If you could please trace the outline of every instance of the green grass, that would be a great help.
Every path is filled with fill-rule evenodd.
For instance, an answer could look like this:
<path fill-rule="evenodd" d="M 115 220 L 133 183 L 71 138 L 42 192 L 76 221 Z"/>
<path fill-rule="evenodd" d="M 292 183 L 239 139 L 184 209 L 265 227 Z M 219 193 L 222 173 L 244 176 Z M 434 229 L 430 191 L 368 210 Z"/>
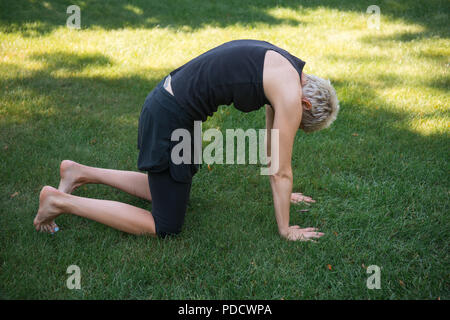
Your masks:
<path fill-rule="evenodd" d="M 449 106 L 449 1 L 377 1 L 382 13 L 380 30 L 367 29 L 366 9 L 373 2 L 337 1 L 254 1 L 249 4 L 242 1 L 46 1 L 0 1 L 0 299 L 159 299 L 163 298 L 212 299 L 449 299 L 449 290 Z M 319 227 L 326 235 L 317 243 L 288 242 L 278 237 L 268 179 L 253 165 L 213 165 L 211 172 L 204 165 L 195 178 L 183 232 L 179 237 L 164 240 L 127 235 L 86 219 L 66 215 L 57 219 L 62 231 L 54 236 L 34 232 L 32 221 L 38 207 L 38 194 L 43 185 L 57 186 L 59 161 L 69 159 L 95 166 L 137 171 L 137 121 L 145 96 L 167 72 L 216 45 L 237 38 L 264 39 L 284 48 L 307 62 L 305 72 L 332 79 L 341 103 L 341 112 L 331 129 L 311 134 L 298 133 L 293 158 L 294 188 L 318 200 L 306 214 L 298 211 L 305 205 L 291 207 L 291 224 Z M 264 110 L 244 115 L 231 107 L 223 107 L 204 124 L 203 128 L 264 128 Z M 80 196 L 116 200 L 151 209 L 146 202 L 105 186 L 86 185 L 75 192 Z M 66 29 L 66 7 L 72 3 L 81 6 L 81 30 Z M 66 289 L 66 268 L 74 263 L 81 268 L 82 290 Z M 365 266 L 381 266 L 381 290 L 368 290 Z"/>

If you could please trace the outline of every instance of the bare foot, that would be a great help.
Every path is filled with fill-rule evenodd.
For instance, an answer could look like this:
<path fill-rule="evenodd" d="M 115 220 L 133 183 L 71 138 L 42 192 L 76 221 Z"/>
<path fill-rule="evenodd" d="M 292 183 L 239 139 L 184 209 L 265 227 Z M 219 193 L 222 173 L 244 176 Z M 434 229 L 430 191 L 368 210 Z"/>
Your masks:
<path fill-rule="evenodd" d="M 39 208 L 33 223 L 37 231 L 42 231 L 51 233 L 55 232 L 59 229 L 54 220 L 58 215 L 62 214 L 62 210 L 59 208 L 57 198 L 64 194 L 51 186 L 45 186 L 41 191 L 39 200 L 40 200 Z"/>
<path fill-rule="evenodd" d="M 63 160 L 60 165 L 60 182 L 58 188 L 58 190 L 69 194 L 73 192 L 76 188 L 84 184 L 83 178 L 81 172 L 82 165 L 70 160 Z"/>

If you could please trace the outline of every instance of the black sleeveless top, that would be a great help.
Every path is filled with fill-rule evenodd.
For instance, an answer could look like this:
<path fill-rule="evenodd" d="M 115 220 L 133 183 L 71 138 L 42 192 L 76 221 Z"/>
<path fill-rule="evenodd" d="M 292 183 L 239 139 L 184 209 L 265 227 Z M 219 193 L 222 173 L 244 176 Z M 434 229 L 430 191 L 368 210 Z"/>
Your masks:
<path fill-rule="evenodd" d="M 257 110 L 265 104 L 271 104 L 265 96 L 263 86 L 263 69 L 266 50 L 272 50 L 277 52 L 287 59 L 297 71 L 301 75 L 305 62 L 292 55 L 287 51 L 265 41 L 251 40 L 235 40 L 223 44 L 204 53 L 171 72 L 171 84 L 174 95 L 178 103 L 184 107 L 193 120 L 199 120 L 204 121 L 216 111 L 220 105 L 229 105 L 233 103 L 236 109 L 246 112 Z"/>

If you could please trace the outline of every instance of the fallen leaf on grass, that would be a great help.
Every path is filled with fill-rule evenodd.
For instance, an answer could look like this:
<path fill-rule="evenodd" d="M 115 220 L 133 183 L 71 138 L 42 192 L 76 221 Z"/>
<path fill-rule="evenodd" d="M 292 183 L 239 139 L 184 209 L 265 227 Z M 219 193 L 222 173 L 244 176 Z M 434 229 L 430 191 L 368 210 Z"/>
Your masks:
<path fill-rule="evenodd" d="M 405 286 L 405 283 L 401 280 L 399 280 L 399 284 L 402 286 Z"/>
<path fill-rule="evenodd" d="M 16 197 L 19 193 L 20 192 L 14 192 L 13 195 L 12 193 L 10 197 L 12 198 Z"/>
<path fill-rule="evenodd" d="M 358 136 L 358 133 L 354 133 L 351 135 L 355 136 Z"/>
<path fill-rule="evenodd" d="M 329 264 L 327 264 L 327 268 L 331 271 L 332 270 L 332 266 Z"/>

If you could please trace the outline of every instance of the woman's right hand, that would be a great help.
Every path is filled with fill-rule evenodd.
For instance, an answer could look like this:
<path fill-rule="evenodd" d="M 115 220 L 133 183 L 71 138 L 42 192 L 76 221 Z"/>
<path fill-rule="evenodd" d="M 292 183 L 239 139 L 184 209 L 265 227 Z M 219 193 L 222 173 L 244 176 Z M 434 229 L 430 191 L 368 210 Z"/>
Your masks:
<path fill-rule="evenodd" d="M 325 233 L 320 232 L 319 233 L 317 228 L 311 228 L 313 227 L 307 228 L 302 229 L 297 225 L 293 226 L 289 226 L 288 231 L 281 235 L 283 236 L 287 239 L 293 241 L 313 241 L 318 238 L 322 237 Z"/>

